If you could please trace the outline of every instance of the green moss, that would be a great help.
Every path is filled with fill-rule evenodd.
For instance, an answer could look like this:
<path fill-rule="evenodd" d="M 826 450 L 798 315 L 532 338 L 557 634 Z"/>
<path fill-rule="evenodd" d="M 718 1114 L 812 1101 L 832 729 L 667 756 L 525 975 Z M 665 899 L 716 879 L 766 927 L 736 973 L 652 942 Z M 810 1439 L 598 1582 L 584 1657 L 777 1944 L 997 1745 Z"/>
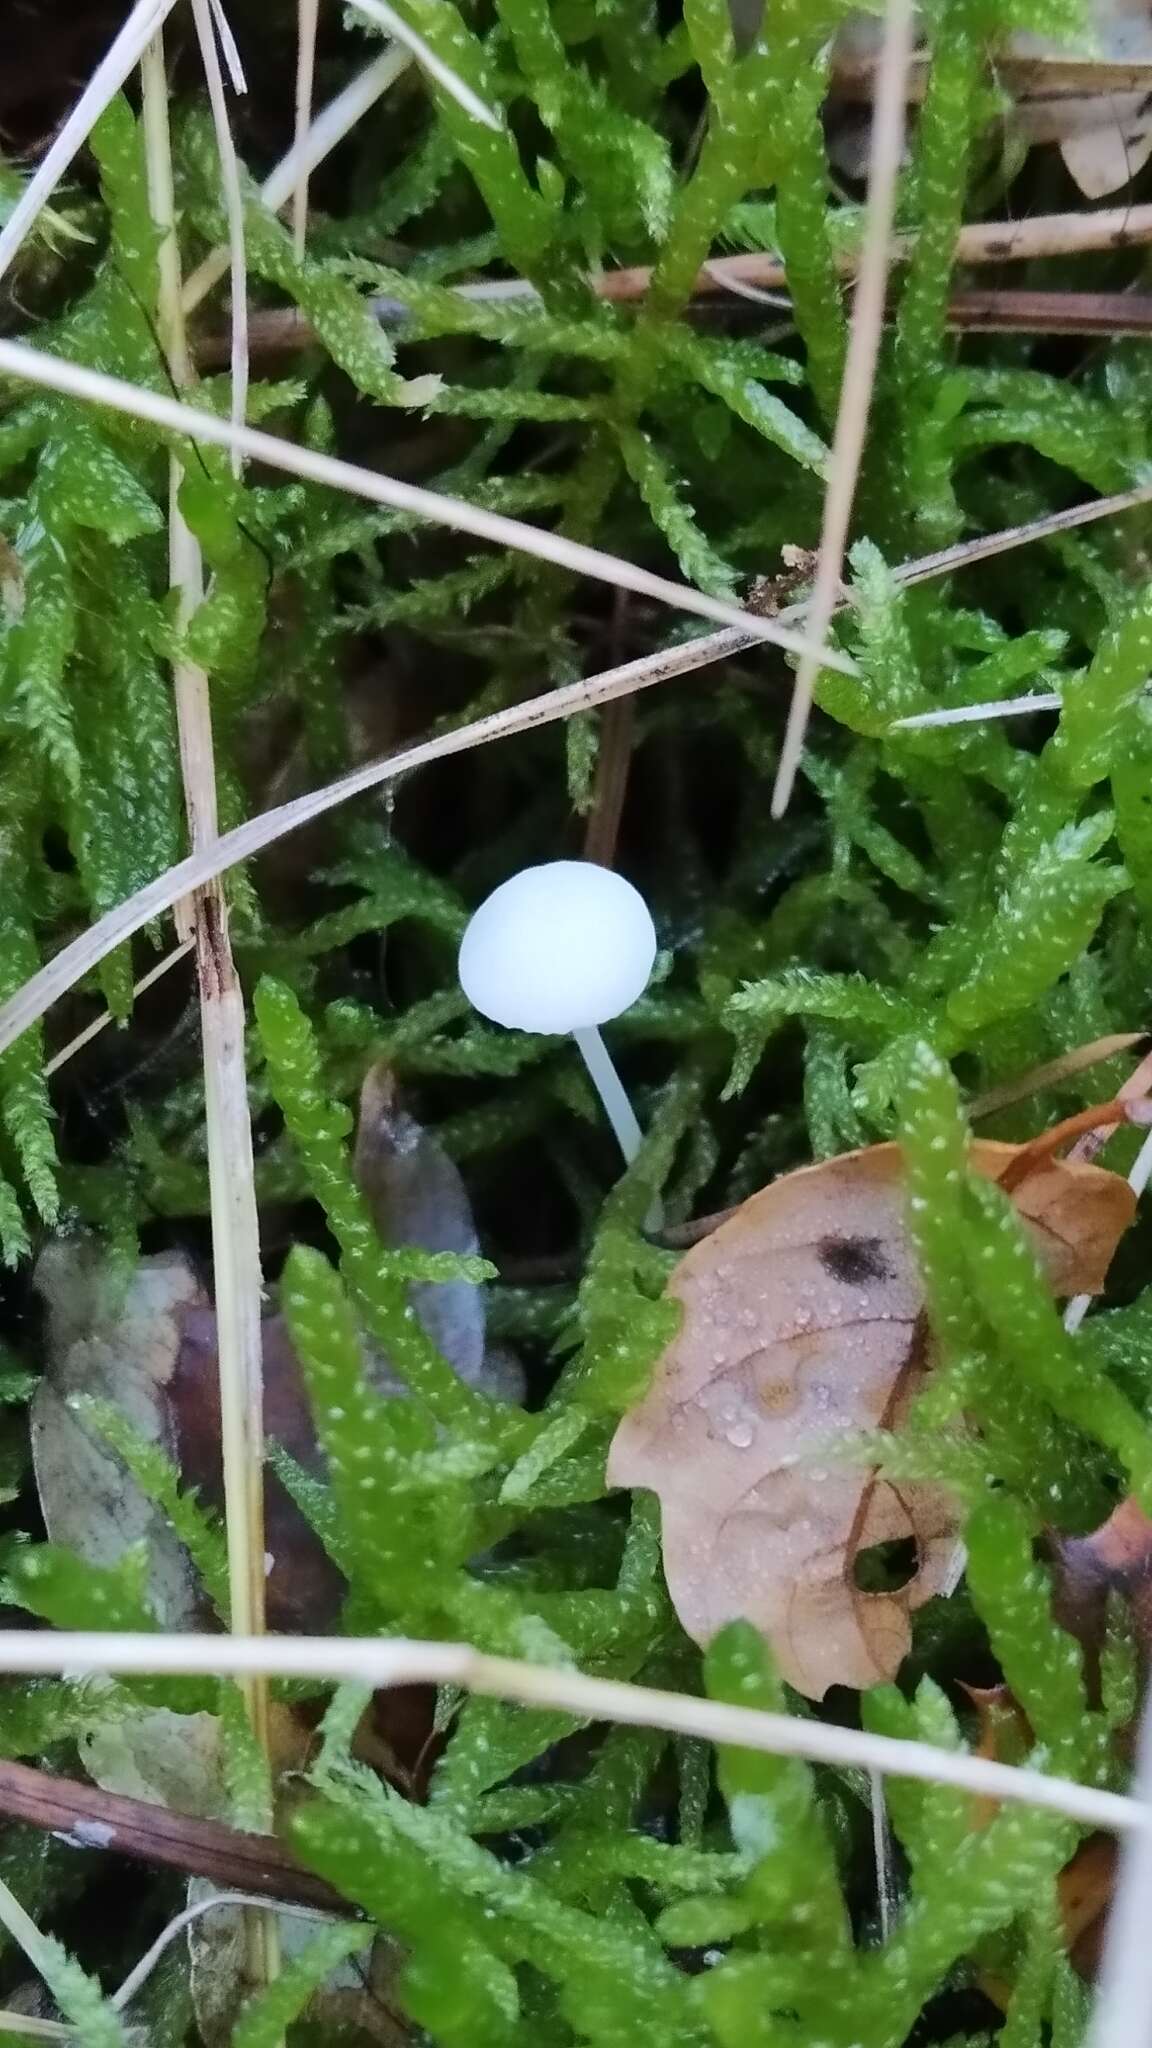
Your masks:
<path fill-rule="evenodd" d="M 348 1629 L 467 1638 L 487 1650 L 798 1713 L 742 1624 L 698 1656 L 668 1606 L 653 1502 L 606 1492 L 606 1445 L 679 1325 L 655 1229 L 727 1207 L 788 1168 L 878 1139 L 899 1139 L 937 1362 L 911 1418 L 872 1445 L 893 1476 L 948 1484 L 968 1516 L 968 1594 L 921 1617 L 910 1684 L 862 1700 L 865 1726 L 957 1750 L 974 1740 L 954 1686 L 1000 1668 L 1054 1770 L 1118 1784 L 1115 1737 L 1135 1708 L 1132 1628 L 1112 1602 L 1094 1692 L 1035 1553 L 1040 1530 L 1087 1531 L 1128 1491 L 1152 1511 L 1147 1226 L 1122 1251 L 1108 1309 L 1068 1335 L 1009 1202 L 968 1167 L 965 1101 L 1087 1040 L 1143 1027 L 1152 945 L 1147 513 L 914 585 L 905 558 L 1144 478 L 1148 373 L 1137 348 L 959 334 L 948 318 L 961 220 L 1052 211 L 1043 166 L 991 161 L 992 49 L 1014 29 L 1070 37 L 1080 17 L 1066 0 L 948 0 L 925 14 L 930 72 L 898 203 L 909 259 L 898 269 L 837 637 L 856 673 L 826 672 L 793 814 L 772 824 L 767 805 L 791 671 L 764 648 L 637 696 L 632 716 L 530 732 L 347 807 L 230 880 L 239 967 L 252 1010 L 252 1103 L 269 1272 L 312 1406 L 321 1462 L 276 1447 L 271 1463 L 345 1580 Z M 251 420 L 739 597 L 816 542 L 847 331 L 842 262 L 859 244 L 861 212 L 828 171 L 823 108 L 837 9 L 768 0 L 759 24 L 712 0 L 659 10 L 642 0 L 400 0 L 407 19 L 497 114 L 489 129 L 413 67 L 315 180 L 306 258 L 258 199 L 265 137 L 285 130 L 259 76 L 242 134 L 254 335 Z M 881 1939 L 863 1787 L 850 1776 L 475 1699 L 441 1699 L 425 1802 L 407 1801 L 350 1758 L 359 1702 L 338 1694 L 293 1840 L 402 1951 L 390 1996 L 435 2048 L 878 2048 L 984 2037 L 952 1995 L 993 1957 L 1008 1994 L 1005 2048 L 1080 2048 L 1086 2009 L 1055 1932 L 1054 1885 L 1077 1831 L 1050 1815 L 1005 1810 L 983 1829 L 955 1791 L 894 1781 L 887 1795 L 904 1896 Z M 183 851 L 180 762 L 168 675 L 176 658 L 208 673 L 225 825 L 398 743 L 648 652 L 690 630 L 518 556 L 185 448 L 180 506 L 204 553 L 206 595 L 181 633 L 166 589 L 167 436 L 9 383 L 0 393 L 0 996 Z M 48 1228 L 83 1220 L 123 1265 L 144 1244 L 201 1244 L 208 1199 L 202 1085 L 178 985 L 134 1001 L 141 947 L 0 1056 L 0 1253 L 19 1270 Z M 624 1174 L 570 1044 L 494 1029 L 467 1011 L 453 958 L 469 908 L 517 865 L 573 853 L 626 767 L 620 860 L 651 898 L 663 951 L 652 988 L 609 1032 L 647 1138 Z M 157 261 L 138 118 L 121 96 L 17 270 L 38 346 L 166 390 L 153 315 Z M 380 1058 L 464 1173 L 485 1257 L 385 1245 L 349 1148 L 360 1083 Z M 23 1419 L 5 1434 L 6 1596 L 51 1625 L 154 1629 L 140 1558 L 99 1569 L 25 1536 Z M 108 1409 L 91 1418 L 174 1528 L 221 1617 L 227 1609 L 222 1530 L 166 1455 Z M 413 1287 L 481 1288 L 491 1339 L 514 1344 L 528 1379 L 524 1407 L 464 1381 L 413 1312 Z M 182 260 L 190 269 L 223 232 L 212 123 L 182 71 L 174 114 Z M 142 1680 L 103 1699 L 108 1714 L 156 1703 L 221 1712 L 234 1812 L 258 1817 L 268 1797 L 230 1692 Z M 238 2042 L 308 2041 L 307 1995 L 365 1935 L 325 1933 L 237 2023 Z M 57 1754 L 102 1708 L 87 1687 L 9 1687 L 0 1750 Z M 737 248 L 782 255 L 791 309 L 695 288 L 703 265 Z M 976 1130 L 1021 1139 L 1115 1087 L 1119 1065 L 1069 1077 Z M 1034 692 L 1056 692 L 1060 716 L 909 729 L 900 720 Z M 121 2037 L 93 1982 L 67 1968 L 55 1986 L 62 2008 L 93 2041 Z M 117 1024 L 47 1081 L 44 1062 L 104 1003 Z M 290 362 L 261 354 L 262 321 L 293 309 L 307 327 Z M 1121 292 L 1140 274 L 1122 250 L 1085 261 L 1084 288 Z M 652 274 L 639 298 L 598 299 L 588 273 L 636 264 Z M 38 1337 L 14 1316 L 12 1372 L 38 1366 Z M 335 88 L 365 46 L 325 46 Z M 227 411 L 214 356 L 195 402 Z M 211 349 L 222 315 L 209 301 L 193 331 Z M 479 276 L 525 293 L 459 293 Z"/>

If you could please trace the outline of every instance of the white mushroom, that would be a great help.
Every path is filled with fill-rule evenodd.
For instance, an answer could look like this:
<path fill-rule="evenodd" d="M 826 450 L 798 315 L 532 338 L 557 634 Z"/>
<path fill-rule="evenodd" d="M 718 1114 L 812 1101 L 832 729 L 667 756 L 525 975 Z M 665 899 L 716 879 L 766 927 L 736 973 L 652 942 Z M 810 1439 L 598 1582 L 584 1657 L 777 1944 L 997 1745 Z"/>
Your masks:
<path fill-rule="evenodd" d="M 572 1033 L 627 1161 L 639 1148 L 641 1130 L 597 1027 L 632 1006 L 647 985 L 656 956 L 656 934 L 648 908 L 634 887 L 613 870 L 586 861 L 559 861 L 524 869 L 497 888 L 476 911 L 465 932 L 459 956 L 459 976 L 465 994 L 481 1014 L 505 1026 L 541 1033 Z"/>

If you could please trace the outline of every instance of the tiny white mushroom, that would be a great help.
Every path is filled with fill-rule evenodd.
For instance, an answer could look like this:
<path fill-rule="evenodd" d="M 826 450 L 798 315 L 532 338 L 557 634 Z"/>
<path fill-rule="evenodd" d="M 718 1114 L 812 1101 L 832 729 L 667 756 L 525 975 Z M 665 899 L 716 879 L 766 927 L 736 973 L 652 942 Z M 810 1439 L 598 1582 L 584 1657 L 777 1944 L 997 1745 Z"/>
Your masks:
<path fill-rule="evenodd" d="M 634 887 L 615 871 L 586 861 L 558 861 L 524 869 L 497 888 L 475 912 L 464 935 L 459 958 L 460 981 L 466 995 L 481 1015 L 506 1026 L 539 1033 L 572 1033 L 627 1161 L 635 1156 L 641 1137 L 639 1126 L 598 1028 L 631 1006 L 646 988 L 656 956 L 656 933 L 647 905 Z"/>

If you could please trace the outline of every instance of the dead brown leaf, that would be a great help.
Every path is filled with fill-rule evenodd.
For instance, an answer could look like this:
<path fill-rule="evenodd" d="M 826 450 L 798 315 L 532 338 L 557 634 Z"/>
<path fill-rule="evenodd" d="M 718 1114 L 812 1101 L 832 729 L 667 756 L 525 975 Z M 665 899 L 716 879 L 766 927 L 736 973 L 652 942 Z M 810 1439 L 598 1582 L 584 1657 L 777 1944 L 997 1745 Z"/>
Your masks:
<path fill-rule="evenodd" d="M 837 1683 L 863 1688 L 893 1678 L 910 1643 L 910 1612 L 954 1584 L 961 1564 L 954 1504 L 939 1486 L 894 1484 L 855 1464 L 836 1462 L 835 1442 L 875 1428 L 898 1428 L 932 1363 L 920 1280 L 905 1228 L 901 1153 L 883 1144 L 792 1173 L 753 1197 L 681 1261 L 667 1291 L 684 1306 L 682 1329 L 664 1354 L 646 1398 L 620 1422 L 608 1463 L 610 1484 L 651 1488 L 662 1500 L 665 1576 L 687 1633 L 703 1644 L 731 1619 L 747 1618 L 770 1640 L 783 1678 L 816 1699 Z M 1130 1221 L 1135 1200 L 1124 1179 L 1099 1169 L 1039 1158 L 1014 1194 L 1057 1296 L 1100 1290 L 1117 1240 Z M 862 1551 L 893 1542 L 909 1546 L 910 1576 L 895 1589 L 865 1592 L 856 1580 Z M 998 1180 L 1025 1148 L 983 1141 L 972 1145 L 972 1165 Z"/>
<path fill-rule="evenodd" d="M 1082 1844 L 1058 1878 L 1058 1895 L 1066 1946 L 1072 1963 L 1081 1976 L 1090 1979 L 1095 1977 L 1100 1959 L 1109 1910 L 1115 1885 L 1118 1856 L 1117 1844 L 1111 1836 L 1094 1835 Z"/>
<path fill-rule="evenodd" d="M 322 1632 L 334 1625 L 345 1593 L 343 1578 L 273 1470 L 265 1470 L 265 1542 L 269 1562 L 266 1589 L 268 1625 L 275 1632 Z M 186 1483 L 196 1487 L 205 1503 L 219 1510 L 224 1506 L 220 1445 L 220 1405 L 215 1308 L 204 1302 L 186 1305 L 178 1314 L 179 1342 L 168 1396 L 177 1460 Z M 265 1432 L 312 1476 L 321 1476 L 322 1465 L 303 1376 L 282 1314 L 266 1315 L 261 1322 Z"/>

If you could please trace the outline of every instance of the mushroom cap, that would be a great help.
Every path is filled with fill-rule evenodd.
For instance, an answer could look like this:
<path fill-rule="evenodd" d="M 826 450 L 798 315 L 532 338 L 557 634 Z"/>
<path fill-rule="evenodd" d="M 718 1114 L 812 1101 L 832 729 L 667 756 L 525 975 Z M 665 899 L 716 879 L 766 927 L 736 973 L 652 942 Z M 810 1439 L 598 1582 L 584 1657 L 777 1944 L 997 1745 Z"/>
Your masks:
<path fill-rule="evenodd" d="M 459 955 L 459 980 L 473 1007 L 491 1020 L 520 1030 L 558 1034 L 598 1025 L 620 1014 L 634 1003 L 647 985 L 656 955 L 656 933 L 647 905 L 634 887 L 615 871 L 586 861 L 558 861 L 524 869 L 497 888 L 478 908 L 465 931 Z"/>

